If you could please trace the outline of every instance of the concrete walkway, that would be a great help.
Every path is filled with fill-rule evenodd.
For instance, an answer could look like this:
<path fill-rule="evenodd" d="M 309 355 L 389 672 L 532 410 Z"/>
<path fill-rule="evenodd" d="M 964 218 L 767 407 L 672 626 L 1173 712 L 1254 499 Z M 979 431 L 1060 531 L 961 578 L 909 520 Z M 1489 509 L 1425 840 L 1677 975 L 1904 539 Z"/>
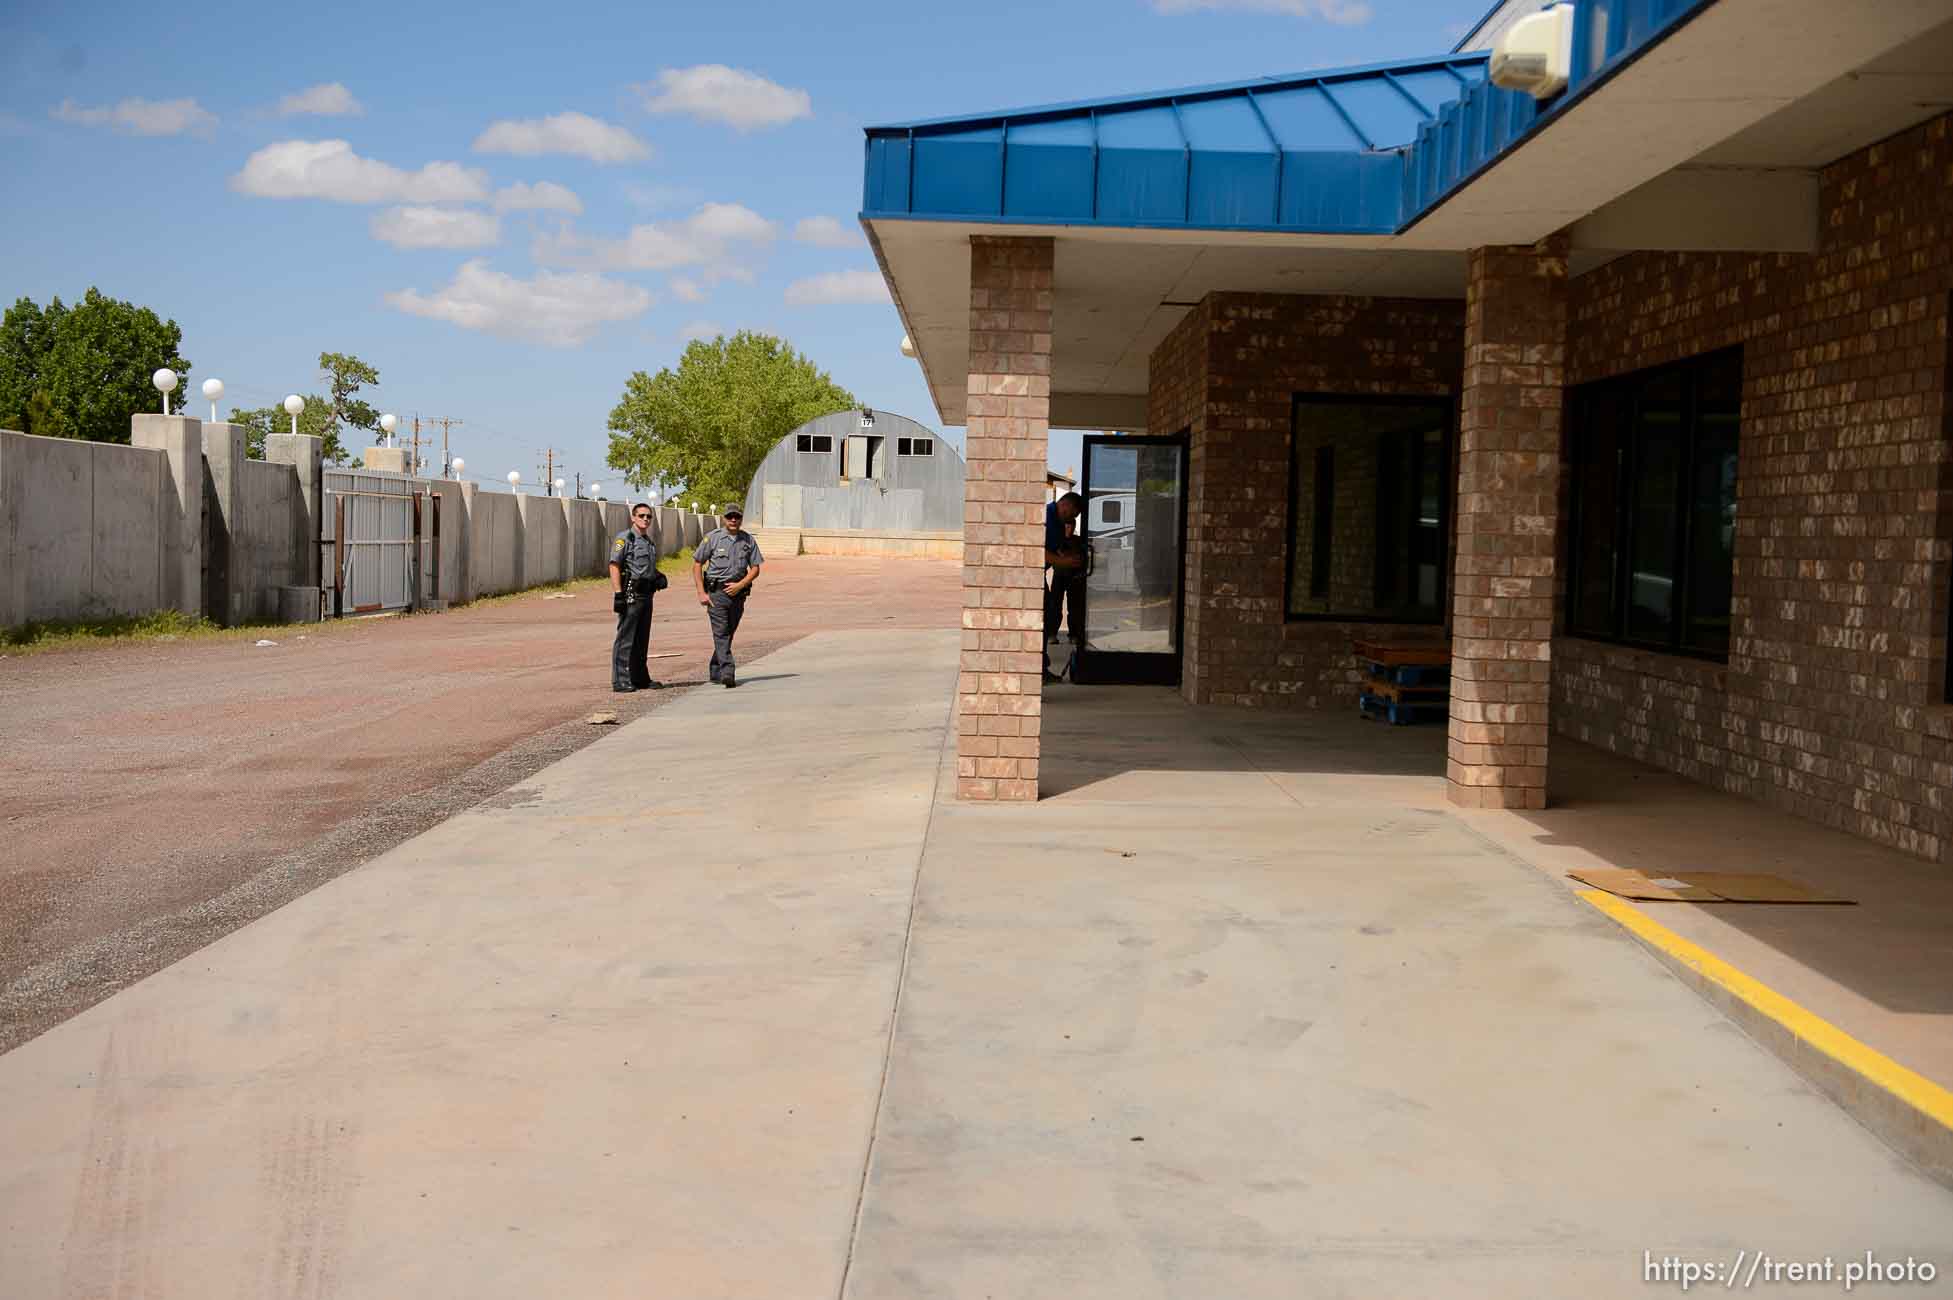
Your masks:
<path fill-rule="evenodd" d="M 1917 1174 L 1559 886 L 1451 815 L 1195 755 L 1020 809 L 962 807 L 941 800 L 956 633 L 820 634 L 752 665 L 739 692 L 698 691 L 0 1058 L 0 1295 L 90 1296 L 1175 1297 L 1646 1295 L 1644 1250 L 1726 1268 L 1742 1249 L 1790 1259 L 1924 1256 L 1953 1273 L 1953 1194 Z"/>

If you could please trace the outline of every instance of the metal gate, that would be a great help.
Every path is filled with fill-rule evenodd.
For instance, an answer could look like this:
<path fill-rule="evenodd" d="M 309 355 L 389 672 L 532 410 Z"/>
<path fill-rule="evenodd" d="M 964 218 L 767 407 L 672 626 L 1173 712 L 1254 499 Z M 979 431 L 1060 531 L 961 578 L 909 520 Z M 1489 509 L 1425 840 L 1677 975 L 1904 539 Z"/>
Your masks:
<path fill-rule="evenodd" d="M 418 608 L 429 556 L 439 556 L 439 496 L 426 491 L 423 481 L 377 470 L 325 470 L 320 571 L 332 616 Z M 423 524 L 424 515 L 431 526 L 431 537 Z"/>

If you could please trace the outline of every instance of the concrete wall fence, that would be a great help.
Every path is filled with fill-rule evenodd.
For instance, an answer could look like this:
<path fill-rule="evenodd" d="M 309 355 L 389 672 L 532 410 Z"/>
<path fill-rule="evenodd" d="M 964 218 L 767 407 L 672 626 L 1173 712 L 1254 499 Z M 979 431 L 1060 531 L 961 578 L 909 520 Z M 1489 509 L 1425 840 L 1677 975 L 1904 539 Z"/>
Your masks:
<path fill-rule="evenodd" d="M 243 427 L 180 416 L 140 415 L 132 419 L 132 446 L 0 433 L 0 625 L 140 615 L 172 609 L 227 625 L 318 617 L 322 580 L 319 543 L 325 495 L 320 439 L 284 434 L 267 439 L 267 460 L 248 460 Z M 413 479 L 414 491 L 439 500 L 438 549 L 431 501 L 422 511 L 422 593 L 441 602 L 455 603 L 606 572 L 611 537 L 629 526 L 628 504 L 486 492 L 459 481 Z M 662 548 L 668 555 L 695 544 L 717 520 L 666 508 L 660 516 Z"/>

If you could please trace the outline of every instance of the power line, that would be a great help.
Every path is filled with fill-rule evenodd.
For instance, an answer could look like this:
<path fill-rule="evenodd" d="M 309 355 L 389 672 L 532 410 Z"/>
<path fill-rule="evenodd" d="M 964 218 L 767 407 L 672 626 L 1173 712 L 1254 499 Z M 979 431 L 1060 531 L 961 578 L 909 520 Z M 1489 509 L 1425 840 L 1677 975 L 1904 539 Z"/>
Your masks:
<path fill-rule="evenodd" d="M 458 426 L 464 423 L 463 419 L 451 417 L 426 417 L 426 423 L 431 426 L 437 424 L 442 427 L 441 454 L 442 478 L 451 477 L 451 454 L 449 442 L 449 431 L 451 426 Z M 417 447 L 422 419 L 417 413 L 415 417 L 415 438 Z"/>

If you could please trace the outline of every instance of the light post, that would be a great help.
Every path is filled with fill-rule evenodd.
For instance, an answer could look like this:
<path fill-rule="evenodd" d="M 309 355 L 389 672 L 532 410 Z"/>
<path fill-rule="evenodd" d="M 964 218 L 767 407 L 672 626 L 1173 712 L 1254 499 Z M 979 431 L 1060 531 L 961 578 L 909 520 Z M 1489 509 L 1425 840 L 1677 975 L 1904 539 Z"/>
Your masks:
<path fill-rule="evenodd" d="M 551 495 L 560 496 L 565 486 L 565 479 L 558 477 L 553 480 Z"/>
<path fill-rule="evenodd" d="M 451 470 L 453 478 L 458 481 L 462 479 L 466 463 L 464 458 L 456 457 L 452 461 L 452 468 Z"/>
<path fill-rule="evenodd" d="M 201 391 L 206 400 L 211 403 L 211 423 L 217 423 L 217 403 L 224 394 L 225 388 L 222 380 L 214 377 L 204 381 L 201 386 Z"/>
<path fill-rule="evenodd" d="M 384 445 L 390 449 L 393 445 L 393 434 L 398 422 L 397 417 L 391 413 L 386 413 L 380 417 L 379 424 L 384 436 Z"/>
<path fill-rule="evenodd" d="M 284 399 L 283 408 L 291 417 L 291 431 L 294 436 L 298 434 L 298 418 L 305 408 L 305 402 L 299 395 L 291 394 Z"/>
<path fill-rule="evenodd" d="M 152 377 L 152 383 L 162 396 L 162 414 L 168 416 L 170 412 L 169 394 L 178 386 L 178 376 L 172 369 L 165 367 L 155 371 Z"/>
<path fill-rule="evenodd" d="M 521 479 L 520 472 L 515 470 L 511 470 L 506 477 L 512 492 L 516 492 Z"/>

